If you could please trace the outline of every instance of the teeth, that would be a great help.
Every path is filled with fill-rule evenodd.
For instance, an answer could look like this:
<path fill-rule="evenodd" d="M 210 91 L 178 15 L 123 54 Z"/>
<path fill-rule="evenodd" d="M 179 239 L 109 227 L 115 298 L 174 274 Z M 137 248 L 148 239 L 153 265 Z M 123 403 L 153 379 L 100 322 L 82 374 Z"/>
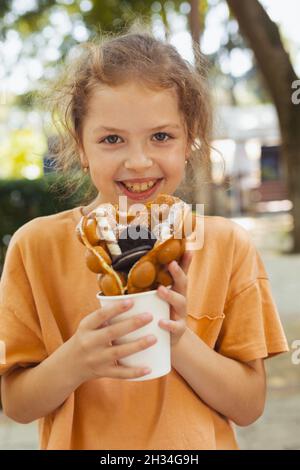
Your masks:
<path fill-rule="evenodd" d="M 124 182 L 124 184 L 126 187 L 128 189 L 133 192 L 142 192 L 147 190 L 154 186 L 155 182 L 156 184 L 156 179 L 151 181 L 140 183 L 128 183 Z"/>

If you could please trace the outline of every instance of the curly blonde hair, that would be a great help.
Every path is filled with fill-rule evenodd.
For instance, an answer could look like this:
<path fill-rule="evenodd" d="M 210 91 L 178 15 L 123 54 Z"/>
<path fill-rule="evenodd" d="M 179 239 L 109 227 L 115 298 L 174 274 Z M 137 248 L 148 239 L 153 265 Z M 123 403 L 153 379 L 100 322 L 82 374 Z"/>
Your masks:
<path fill-rule="evenodd" d="M 197 58 L 198 68 L 192 65 L 180 55 L 174 46 L 153 36 L 148 26 L 135 21 L 126 32 L 116 34 L 110 33 L 100 34 L 94 39 L 77 46 L 76 54 L 66 63 L 62 72 L 39 96 L 52 115 L 53 122 L 57 130 L 57 144 L 53 151 L 54 167 L 61 176 L 68 175 L 64 189 L 69 193 L 76 194 L 87 179 L 81 169 L 79 153 L 82 126 L 87 110 L 87 106 L 94 89 L 101 84 L 117 86 L 134 79 L 154 90 L 175 88 L 177 93 L 179 108 L 186 125 L 188 142 L 191 149 L 191 155 L 188 161 L 186 176 L 178 190 L 179 194 L 187 192 L 197 180 L 202 165 L 208 168 L 210 164 L 210 145 L 212 126 L 212 110 L 206 75 L 207 68 L 202 56 Z M 88 203 L 97 194 L 90 179 L 84 193 L 80 195 L 80 202 Z"/>

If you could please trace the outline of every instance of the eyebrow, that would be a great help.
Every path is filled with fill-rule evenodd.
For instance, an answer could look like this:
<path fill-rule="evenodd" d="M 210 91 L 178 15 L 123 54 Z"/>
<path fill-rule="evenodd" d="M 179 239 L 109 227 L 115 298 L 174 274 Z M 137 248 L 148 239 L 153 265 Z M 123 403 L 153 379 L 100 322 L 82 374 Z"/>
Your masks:
<path fill-rule="evenodd" d="M 111 132 L 115 132 L 126 133 L 127 131 L 123 129 L 120 129 L 112 127 L 103 126 L 99 126 L 93 130 L 93 133 L 96 133 L 102 130 L 110 131 Z M 162 128 L 173 128 L 180 129 L 181 127 L 180 125 L 173 123 L 165 123 L 167 124 L 162 124 L 153 128 L 149 130 L 152 131 L 158 130 Z"/>

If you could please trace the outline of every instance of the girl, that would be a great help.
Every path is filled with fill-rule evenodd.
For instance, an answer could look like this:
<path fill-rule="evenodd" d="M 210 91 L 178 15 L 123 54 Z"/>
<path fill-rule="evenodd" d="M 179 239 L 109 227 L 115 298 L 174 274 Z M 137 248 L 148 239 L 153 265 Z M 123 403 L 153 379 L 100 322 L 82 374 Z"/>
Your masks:
<path fill-rule="evenodd" d="M 26 423 L 39 419 L 40 447 L 46 449 L 238 449 L 232 423 L 243 426 L 253 423 L 263 413 L 266 387 L 263 358 L 289 350 L 271 294 L 268 278 L 260 257 L 246 231 L 236 224 L 222 217 L 204 216 L 204 246 L 190 255 L 186 254 L 181 264 L 171 263 L 168 268 L 175 281 L 170 292 L 161 287 L 159 293 L 171 306 L 171 322 L 159 325 L 172 333 L 172 371 L 166 376 L 149 381 L 131 382 L 124 379 L 146 375 L 150 371 L 119 366 L 118 359 L 154 345 L 156 338 L 143 338 L 123 346 L 113 345 L 115 339 L 152 321 L 146 309 L 143 317 L 108 326 L 107 320 L 129 308 L 131 303 L 100 309 L 95 296 L 98 290 L 96 276 L 86 268 L 83 247 L 76 238 L 74 231 L 79 219 L 103 202 L 117 203 L 119 195 L 127 195 L 129 204 L 153 199 L 159 192 L 173 194 L 184 178 L 186 165 L 208 156 L 211 124 L 209 100 L 202 75 L 180 57 L 174 47 L 156 39 L 148 32 L 130 31 L 125 34 L 96 43 L 85 44 L 80 55 L 73 59 L 51 92 L 55 116 L 61 116 L 63 127 L 57 159 L 59 167 L 68 170 L 79 162 L 97 190 L 97 196 L 90 204 L 49 216 L 37 218 L 24 225 L 13 235 L 7 254 L 1 285 L 0 335 L 6 346 L 6 363 L 1 366 L 3 407 L 6 414 L 17 422 Z M 154 186 L 143 194 L 140 184 L 150 180 Z"/>

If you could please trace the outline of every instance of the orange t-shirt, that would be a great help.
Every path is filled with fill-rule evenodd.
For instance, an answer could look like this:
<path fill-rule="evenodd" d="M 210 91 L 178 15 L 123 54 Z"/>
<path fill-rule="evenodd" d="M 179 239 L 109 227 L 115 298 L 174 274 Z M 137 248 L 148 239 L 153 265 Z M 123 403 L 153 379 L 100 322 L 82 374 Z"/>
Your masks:
<path fill-rule="evenodd" d="M 103 378 L 86 382 L 76 389 L 63 404 L 50 414 L 39 420 L 40 449 L 176 449 L 180 450 L 213 449 L 238 449 L 233 426 L 230 421 L 205 404 L 174 368 L 169 374 L 161 378 L 139 382 Z M 1 282 L 0 297 L 0 339 L 6 343 L 6 364 L 0 366 L 0 375 L 17 365 L 23 367 L 40 363 L 74 334 L 81 319 L 99 307 L 96 295 L 98 288 L 96 275 L 87 269 L 84 256 L 85 248 L 75 236 L 75 227 L 81 216 L 81 207 L 53 215 L 34 219 L 17 230 L 10 241 Z M 194 252 L 188 275 L 187 310 L 188 314 L 187 323 L 189 328 L 219 353 L 239 361 L 249 361 L 289 350 L 272 295 L 268 279 L 261 259 L 246 230 L 226 218 L 215 216 L 204 216 L 204 246 Z"/>

